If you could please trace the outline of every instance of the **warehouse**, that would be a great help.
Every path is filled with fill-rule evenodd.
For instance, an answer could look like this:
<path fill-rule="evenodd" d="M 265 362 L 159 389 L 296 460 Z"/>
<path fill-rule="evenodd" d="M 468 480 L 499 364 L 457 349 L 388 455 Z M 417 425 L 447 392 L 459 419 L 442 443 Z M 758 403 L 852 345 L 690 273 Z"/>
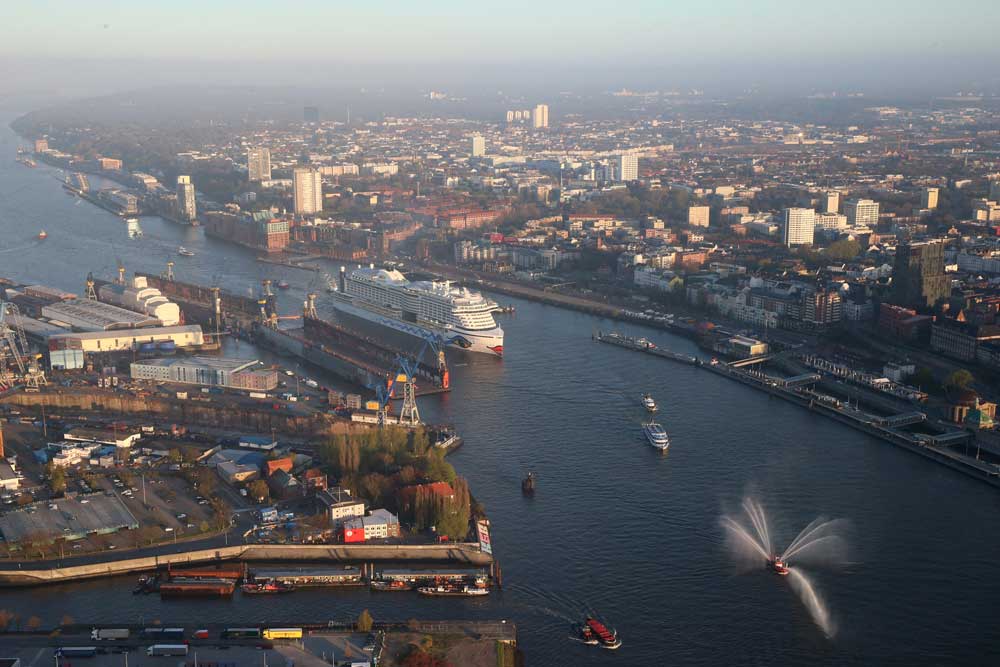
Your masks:
<path fill-rule="evenodd" d="M 57 538 L 72 540 L 81 539 L 91 534 L 112 533 L 122 529 L 137 529 L 139 523 L 117 495 L 107 496 L 102 493 L 37 503 L 0 515 L 0 532 L 8 544 L 25 540 L 52 542 Z"/>
<path fill-rule="evenodd" d="M 142 360 L 131 364 L 131 375 L 133 379 L 158 381 L 267 391 L 276 388 L 278 383 L 277 370 L 254 368 L 261 362 L 254 360 L 208 357 L 187 357 L 185 358 L 167 358 Z"/>
<path fill-rule="evenodd" d="M 108 331 L 98 331 L 63 334 L 50 337 L 50 349 L 59 349 L 59 345 L 70 345 L 69 341 L 78 342 L 84 353 L 96 353 L 122 351 L 130 351 L 148 343 L 161 343 L 172 342 L 178 347 L 202 346 L 205 338 L 199 325 L 186 325 L 180 326 Z M 116 309 L 128 313 L 122 309 Z M 141 316 L 131 313 L 137 317 Z"/>
<path fill-rule="evenodd" d="M 109 304 L 87 299 L 76 299 L 44 305 L 41 309 L 42 317 L 66 324 L 78 330 L 88 332 L 98 332 L 119 329 L 127 329 L 158 326 L 162 323 L 157 319 L 145 314 L 135 312 Z"/>

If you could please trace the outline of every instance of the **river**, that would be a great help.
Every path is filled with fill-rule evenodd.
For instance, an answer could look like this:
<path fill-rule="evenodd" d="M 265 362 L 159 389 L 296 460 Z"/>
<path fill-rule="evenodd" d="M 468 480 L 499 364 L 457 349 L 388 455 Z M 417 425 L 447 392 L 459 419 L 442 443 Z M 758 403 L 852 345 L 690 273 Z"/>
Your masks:
<path fill-rule="evenodd" d="M 496 553 L 504 569 L 505 589 L 484 600 L 429 600 L 406 594 L 371 594 L 367 590 L 298 592 L 276 598 L 165 602 L 154 596 L 131 596 L 133 577 L 0 593 L 0 607 L 55 623 L 66 613 L 81 622 L 255 622 L 354 618 L 366 606 L 376 619 L 490 617 L 514 620 L 530 665 L 908 664 L 979 663 L 1000 643 L 1000 629 L 994 622 L 998 586 L 992 568 L 1000 551 L 999 494 L 993 488 L 802 409 L 701 370 L 591 342 L 592 330 L 615 328 L 641 334 L 680 352 L 696 353 L 693 343 L 664 332 L 613 323 L 580 313 L 504 297 L 517 305 L 517 314 L 500 320 L 507 333 L 504 360 L 456 357 L 451 365 L 454 389 L 449 395 L 419 399 L 424 418 L 455 423 L 466 442 L 450 459 L 491 515 Z M 314 274 L 256 262 L 252 252 L 157 218 L 143 218 L 144 238 L 130 242 L 121 219 L 63 192 L 55 168 L 30 169 L 12 161 L 17 140 L 4 121 L 0 139 L 0 276 L 81 292 L 87 272 L 111 278 L 119 259 L 129 270 L 160 271 L 173 259 L 178 279 L 217 284 L 244 295 L 264 278 L 289 280 L 293 288 L 278 297 L 284 311 L 296 312 Z M 749 492 L 762 500 L 781 543 L 819 514 L 850 519 L 851 566 L 839 571 L 808 571 L 839 630 L 831 639 L 818 629 L 786 580 L 764 571 L 738 572 L 726 547 L 718 520 Z M 625 644 L 614 654 L 569 640 L 568 622 L 590 606 L 616 626 Z M 657 455 L 641 437 L 641 392 L 653 392 L 672 441 L 668 456 Z M 539 477 L 537 495 L 522 498 L 518 482 L 529 469 Z M 196 251 L 196 258 L 177 257 L 179 244 Z M 50 238 L 39 242 L 35 235 L 44 227 Z"/>

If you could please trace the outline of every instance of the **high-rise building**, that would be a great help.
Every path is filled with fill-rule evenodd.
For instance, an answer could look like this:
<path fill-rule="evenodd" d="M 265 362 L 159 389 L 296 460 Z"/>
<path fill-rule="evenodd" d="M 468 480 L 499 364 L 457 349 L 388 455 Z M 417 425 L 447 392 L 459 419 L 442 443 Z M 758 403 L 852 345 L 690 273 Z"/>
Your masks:
<path fill-rule="evenodd" d="M 634 181 L 638 179 L 638 156 L 634 153 L 626 152 L 617 156 L 614 160 L 614 171 L 617 181 L 626 182 Z"/>
<path fill-rule="evenodd" d="M 270 153 L 268 148 L 250 148 L 247 153 L 248 175 L 248 181 L 255 182 L 270 180 L 271 176 L 271 168 Z"/>
<path fill-rule="evenodd" d="M 784 212 L 783 231 L 783 241 L 786 246 L 810 245 L 814 242 L 815 220 L 815 211 L 810 208 L 785 208 Z"/>
<path fill-rule="evenodd" d="M 844 211 L 847 217 L 849 227 L 868 227 L 873 229 L 877 226 L 879 215 L 879 204 L 873 200 L 867 199 L 859 199 L 855 200 L 848 200 L 845 204 Z"/>
<path fill-rule="evenodd" d="M 535 106 L 531 116 L 532 126 L 537 129 L 540 128 L 545 128 L 549 127 L 549 117 L 548 119 L 549 110 L 548 106 L 544 104 L 539 104 Z"/>
<path fill-rule="evenodd" d="M 901 244 L 897 246 L 892 278 L 891 294 L 893 303 L 900 306 L 918 308 L 932 308 L 951 294 L 950 280 L 944 271 L 944 244 L 939 241 L 922 242 Z"/>
<path fill-rule="evenodd" d="M 315 106 L 305 106 L 303 109 L 303 116 L 304 122 L 311 123 L 318 123 L 320 120 L 320 115 L 319 108 Z"/>
<path fill-rule="evenodd" d="M 512 110 L 507 110 L 506 113 L 506 122 L 511 124 L 514 120 L 514 116 L 515 112 Z"/>
<path fill-rule="evenodd" d="M 839 211 L 840 199 L 840 191 L 829 191 L 824 194 L 824 203 L 823 212 L 828 213 L 836 213 Z"/>
<path fill-rule="evenodd" d="M 178 214 L 183 220 L 193 221 L 196 217 L 196 204 L 195 189 L 192 183 L 189 175 L 179 175 L 177 178 L 177 187 L 176 191 Z"/>
<path fill-rule="evenodd" d="M 922 193 L 921 206 L 922 209 L 928 209 L 932 210 L 937 208 L 939 191 L 937 187 L 925 187 Z"/>
<path fill-rule="evenodd" d="M 471 144 L 471 157 L 480 157 L 484 156 L 486 152 L 485 145 L 485 138 L 481 135 L 472 135 Z"/>
<path fill-rule="evenodd" d="M 316 213 L 322 211 L 323 206 L 322 182 L 320 173 L 312 168 L 301 167 L 293 169 L 294 213 L 298 215 Z"/>
<path fill-rule="evenodd" d="M 688 206 L 688 225 L 695 227 L 709 227 L 710 223 L 710 206 Z"/>

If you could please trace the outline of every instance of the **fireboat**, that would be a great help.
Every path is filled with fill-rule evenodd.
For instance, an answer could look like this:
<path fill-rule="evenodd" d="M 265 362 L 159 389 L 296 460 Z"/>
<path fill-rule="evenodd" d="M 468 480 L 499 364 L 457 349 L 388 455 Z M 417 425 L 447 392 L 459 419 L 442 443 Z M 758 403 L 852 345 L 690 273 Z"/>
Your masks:
<path fill-rule="evenodd" d="M 617 635 L 617 631 L 608 627 L 603 623 L 592 617 L 587 617 L 583 623 L 578 626 L 579 639 L 585 644 L 599 646 L 606 649 L 615 650 L 621 646 L 621 641 Z"/>
<path fill-rule="evenodd" d="M 782 560 L 780 556 L 775 556 L 768 560 L 768 566 L 772 571 L 781 576 L 785 576 L 789 574 L 789 570 L 787 564 Z"/>

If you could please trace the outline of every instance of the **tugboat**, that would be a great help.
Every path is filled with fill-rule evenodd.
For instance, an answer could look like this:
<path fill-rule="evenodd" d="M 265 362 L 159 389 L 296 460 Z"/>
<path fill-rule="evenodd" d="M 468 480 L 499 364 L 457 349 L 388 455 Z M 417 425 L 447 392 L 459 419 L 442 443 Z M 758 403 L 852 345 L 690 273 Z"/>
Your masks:
<path fill-rule="evenodd" d="M 195 252 L 188 249 L 183 246 L 180 246 L 177 251 L 179 255 L 187 257 L 191 257 L 195 256 Z"/>
<path fill-rule="evenodd" d="M 38 233 L 37 238 L 40 240 L 44 240 L 46 239 L 48 235 L 46 231 L 42 230 Z"/>
<path fill-rule="evenodd" d="M 592 617 L 587 617 L 583 623 L 578 628 L 580 638 L 585 644 L 592 645 L 597 645 L 610 650 L 614 650 L 620 647 L 622 643 L 614 629 L 610 629 L 603 623 Z"/>
<path fill-rule="evenodd" d="M 390 592 L 403 591 L 409 591 L 414 590 L 415 585 L 412 583 L 400 580 L 371 580 L 371 589 L 374 591 Z"/>
<path fill-rule="evenodd" d="M 523 479 L 521 485 L 522 493 L 525 495 L 533 495 L 535 491 L 535 487 L 536 481 L 534 474 L 532 472 L 528 472 L 527 476 Z"/>
<path fill-rule="evenodd" d="M 653 398 L 649 393 L 644 393 L 641 399 L 642 404 L 647 411 L 651 413 L 657 412 L 658 408 Z"/>
<path fill-rule="evenodd" d="M 781 576 L 786 576 L 790 573 L 787 564 L 782 560 L 780 556 L 774 556 L 768 560 L 768 566 L 772 571 Z"/>
<path fill-rule="evenodd" d="M 293 585 L 272 580 L 266 580 L 243 584 L 241 588 L 242 593 L 247 594 L 275 594 L 292 592 L 295 589 Z"/>
<path fill-rule="evenodd" d="M 668 435 L 661 425 L 654 421 L 644 423 L 642 428 L 645 435 L 651 446 L 663 452 L 668 450 L 670 443 Z"/>

